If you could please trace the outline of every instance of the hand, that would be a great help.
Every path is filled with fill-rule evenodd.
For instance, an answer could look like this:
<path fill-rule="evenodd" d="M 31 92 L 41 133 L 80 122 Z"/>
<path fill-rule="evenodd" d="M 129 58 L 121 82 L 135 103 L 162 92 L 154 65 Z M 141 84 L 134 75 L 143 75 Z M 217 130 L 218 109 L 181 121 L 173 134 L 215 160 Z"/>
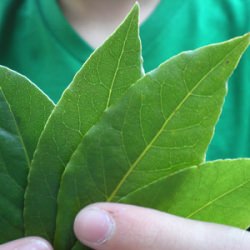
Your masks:
<path fill-rule="evenodd" d="M 205 223 L 182 218 L 154 210 L 128 205 L 105 203 L 96 203 L 85 208 L 77 215 L 74 227 L 75 233 L 80 241 L 92 248 L 98 250 L 213 250 L 250 250 L 250 233 L 246 231 L 235 228 L 209 223 Z"/>
<path fill-rule="evenodd" d="M 246 231 L 234 228 L 210 223 L 206 223 L 184 219 L 179 217 L 149 209 L 128 205 L 105 203 L 98 203 L 86 207 L 77 215 L 74 226 L 75 233 L 80 241 L 92 248 L 98 250 L 186 250 L 209 250 L 213 249 L 220 250 L 248 250 L 250 243 L 250 234 Z M 16 249 L 21 250 L 53 250 L 45 241 L 41 241 L 37 238 L 28 238 L 1 245 L 0 250 L 12 250 Z"/>

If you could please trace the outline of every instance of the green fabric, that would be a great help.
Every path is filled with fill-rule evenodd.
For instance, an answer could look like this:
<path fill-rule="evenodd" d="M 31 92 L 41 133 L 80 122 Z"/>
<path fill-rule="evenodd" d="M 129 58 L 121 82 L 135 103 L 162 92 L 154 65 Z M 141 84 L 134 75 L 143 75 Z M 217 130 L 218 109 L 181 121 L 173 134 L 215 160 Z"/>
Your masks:
<path fill-rule="evenodd" d="M 93 49 L 77 35 L 68 23 L 61 12 L 56 0 L 0 0 L 0 63 L 9 67 L 27 76 L 56 102 L 73 77 L 75 73 L 89 56 Z M 173 1 L 167 0 L 162 0 L 154 12 L 141 26 L 141 33 L 145 71 L 151 70 L 170 57 L 184 50 L 190 50 L 211 43 L 219 42 L 250 31 L 250 0 L 177 0 Z M 217 126 L 215 135 L 208 152 L 207 159 L 250 157 L 250 51 L 248 50 L 234 74 L 229 84 L 229 89 L 224 108 L 223 113 Z"/>

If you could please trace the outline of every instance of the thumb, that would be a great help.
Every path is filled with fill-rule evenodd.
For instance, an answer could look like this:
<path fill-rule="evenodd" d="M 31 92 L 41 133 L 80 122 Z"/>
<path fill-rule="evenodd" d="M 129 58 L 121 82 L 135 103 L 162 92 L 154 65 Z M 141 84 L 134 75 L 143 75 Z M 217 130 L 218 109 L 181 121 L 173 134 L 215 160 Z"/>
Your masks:
<path fill-rule="evenodd" d="M 3 244 L 0 245 L 0 250 L 52 250 L 52 248 L 50 244 L 45 240 L 41 238 L 37 237 L 28 237 L 24 238 L 16 240 Z"/>
<path fill-rule="evenodd" d="M 242 230 L 230 227 L 209 223 L 200 222 L 182 218 L 154 210 L 128 205 L 109 203 L 98 203 L 86 207 L 77 215 L 74 226 L 75 234 L 82 243 L 97 250 L 184 250 L 209 250 L 213 249 L 220 250 L 224 250 L 228 249 L 235 250 L 245 250 L 249 249 L 250 241 L 250 234 Z"/>

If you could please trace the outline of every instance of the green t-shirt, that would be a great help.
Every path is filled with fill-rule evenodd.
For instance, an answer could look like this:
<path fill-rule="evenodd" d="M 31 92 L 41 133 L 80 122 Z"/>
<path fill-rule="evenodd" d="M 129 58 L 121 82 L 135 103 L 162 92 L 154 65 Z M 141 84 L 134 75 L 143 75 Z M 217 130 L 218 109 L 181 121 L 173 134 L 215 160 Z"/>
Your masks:
<path fill-rule="evenodd" d="M 56 102 L 76 72 L 91 53 L 93 49 L 76 34 L 64 17 L 58 5 L 56 0 L 0 0 L 0 63 L 9 67 L 27 76 Z M 250 0 L 162 0 L 151 16 L 142 24 L 140 29 L 143 49 L 144 67 L 146 72 L 156 67 L 162 62 L 172 56 L 184 50 L 190 50 L 211 43 L 219 42 L 245 33 L 250 30 Z M 208 151 L 207 159 L 230 158 L 250 156 L 250 50 L 245 55 L 230 81 L 228 94 L 221 118 L 216 128 L 216 132 Z"/>

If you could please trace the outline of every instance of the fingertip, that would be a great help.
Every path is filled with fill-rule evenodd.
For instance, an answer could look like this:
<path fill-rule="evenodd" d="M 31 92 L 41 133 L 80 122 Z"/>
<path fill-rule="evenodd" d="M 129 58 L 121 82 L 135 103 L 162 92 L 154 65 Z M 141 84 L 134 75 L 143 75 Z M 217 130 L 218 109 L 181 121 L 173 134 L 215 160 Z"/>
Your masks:
<path fill-rule="evenodd" d="M 53 248 L 50 243 L 46 240 L 42 238 L 38 237 L 28 237 L 30 244 L 32 244 L 33 248 L 32 250 L 34 249 L 35 250 L 53 250 Z"/>
<path fill-rule="evenodd" d="M 76 217 L 74 224 L 74 229 L 76 236 L 83 244 L 93 247 L 99 246 L 103 244 L 109 240 L 112 236 L 115 230 L 115 224 L 114 220 L 110 214 L 106 211 L 95 205 L 91 205 L 81 210 Z"/>
<path fill-rule="evenodd" d="M 11 250 L 15 249 L 22 250 L 53 250 L 53 249 L 50 243 L 47 241 L 39 237 L 27 237 L 25 238 L 19 239 L 3 244 L 0 246 L 0 250 Z"/>

